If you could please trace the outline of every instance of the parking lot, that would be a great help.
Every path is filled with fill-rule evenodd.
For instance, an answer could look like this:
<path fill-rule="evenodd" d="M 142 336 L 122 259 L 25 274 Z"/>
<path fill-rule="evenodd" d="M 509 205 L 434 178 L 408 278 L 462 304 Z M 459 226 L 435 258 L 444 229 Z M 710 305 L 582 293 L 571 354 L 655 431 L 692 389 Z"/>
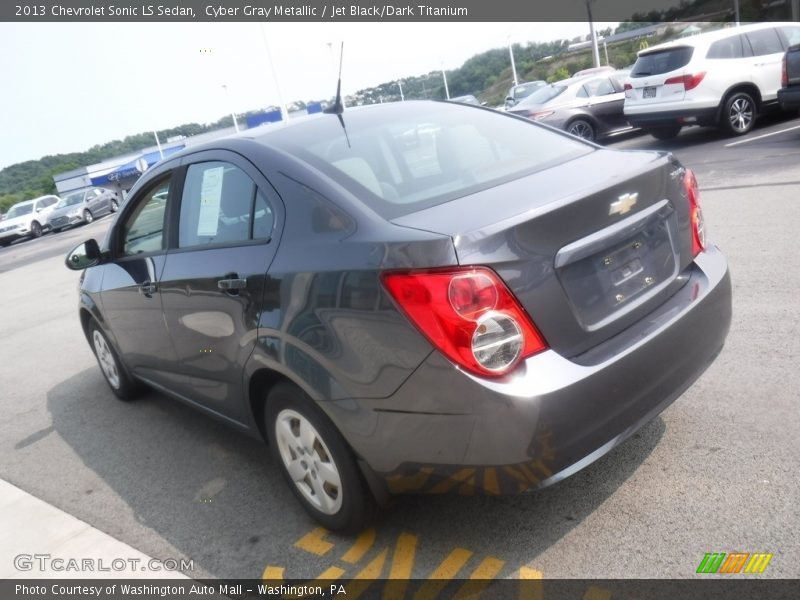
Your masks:
<path fill-rule="evenodd" d="M 369 530 L 356 537 L 336 536 L 316 527 L 297 503 L 263 446 L 154 391 L 135 403 L 117 402 L 108 388 L 79 326 L 76 310 L 77 274 L 63 267 L 63 255 L 87 237 L 101 238 L 112 219 L 0 248 L 0 383 L 0 477 L 152 556 L 194 559 L 193 577 L 258 578 L 349 578 L 354 576 L 435 578 L 476 577 L 630 578 L 691 577 L 707 552 L 766 552 L 775 554 L 762 577 L 800 578 L 800 483 L 795 472 L 800 461 L 797 361 L 800 357 L 800 244 L 800 118 L 768 117 L 746 137 L 729 138 L 707 129 L 686 130 L 669 143 L 636 134 L 610 143 L 616 149 L 668 149 L 697 173 L 709 235 L 729 257 L 734 286 L 734 321 L 725 349 L 705 375 L 672 406 L 623 445 L 573 477 L 545 490 L 515 497 L 399 496 Z"/>

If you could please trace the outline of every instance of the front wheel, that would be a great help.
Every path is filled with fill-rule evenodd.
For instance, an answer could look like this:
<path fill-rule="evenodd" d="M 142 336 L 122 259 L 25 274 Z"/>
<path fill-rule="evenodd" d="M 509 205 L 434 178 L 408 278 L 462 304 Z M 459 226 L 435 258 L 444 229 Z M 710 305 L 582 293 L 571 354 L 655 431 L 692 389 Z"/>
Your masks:
<path fill-rule="evenodd" d="M 721 120 L 721 126 L 723 130 L 732 135 L 743 135 L 750 131 L 754 125 L 757 113 L 755 102 L 751 96 L 744 92 L 737 92 L 727 98 L 724 105 Z"/>
<path fill-rule="evenodd" d="M 121 363 L 116 352 L 105 335 L 96 323 L 92 323 L 90 330 L 90 338 L 93 350 L 105 379 L 114 394 L 120 399 L 126 401 L 134 399 L 140 392 L 140 385 L 130 378 Z"/>
<path fill-rule="evenodd" d="M 575 136 L 588 141 L 594 141 L 596 134 L 594 128 L 591 123 L 583 119 L 576 119 L 569 124 L 567 128 L 567 132 Z"/>
<path fill-rule="evenodd" d="M 87 225 L 92 223 L 94 219 L 92 214 L 88 209 L 84 211 L 83 215 L 84 221 Z"/>
<path fill-rule="evenodd" d="M 33 221 L 31 225 L 31 233 L 33 237 L 38 238 L 42 236 L 43 232 L 43 230 L 41 224 L 36 221 Z"/>
<path fill-rule="evenodd" d="M 311 516 L 332 531 L 354 533 L 363 529 L 375 513 L 375 501 L 365 484 L 351 451 L 340 434 L 326 416 L 303 391 L 293 385 L 281 383 L 274 387 L 268 395 L 265 422 L 272 454 L 296 497 Z"/>

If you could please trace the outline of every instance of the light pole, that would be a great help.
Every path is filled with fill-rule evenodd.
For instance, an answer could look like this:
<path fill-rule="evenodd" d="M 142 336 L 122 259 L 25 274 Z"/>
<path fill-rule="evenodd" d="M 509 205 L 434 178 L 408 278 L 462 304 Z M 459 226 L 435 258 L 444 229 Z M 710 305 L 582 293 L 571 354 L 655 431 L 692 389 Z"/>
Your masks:
<path fill-rule="evenodd" d="M 739 0 L 734 0 L 735 20 L 735 25 L 737 28 L 740 24 L 740 15 L 739 4 Z"/>
<path fill-rule="evenodd" d="M 401 99 L 401 101 L 404 101 L 404 96 L 403 91 L 402 84 L 400 80 L 398 80 L 397 83 L 399 88 Z"/>
<path fill-rule="evenodd" d="M 518 85 L 518 79 L 516 70 L 512 44 L 511 41 L 511 37 L 510 34 L 507 38 L 510 58 L 512 70 L 514 87 Z"/>
<path fill-rule="evenodd" d="M 239 128 L 238 123 L 230 102 L 230 98 L 227 84 L 223 84 L 220 86 L 224 89 L 226 98 L 228 105 L 231 109 L 231 114 L 236 133 L 239 133 Z"/>
<path fill-rule="evenodd" d="M 275 87 L 280 104 L 281 118 L 284 123 L 288 122 L 288 112 L 282 96 L 279 84 L 268 41 L 265 28 L 263 22 L 260 25 L 261 34 L 267 58 L 271 71 Z"/>
<path fill-rule="evenodd" d="M 586 4 L 592 44 L 593 60 L 595 67 L 599 67 L 600 63 L 598 43 L 596 33 L 594 27 L 592 14 L 591 9 L 591 4 L 596 0 L 586 0 Z"/>
<path fill-rule="evenodd" d="M 442 62 L 442 68 L 441 70 L 445 87 L 446 97 L 447 100 L 450 100 L 450 96 L 447 81 L 446 75 Z"/>
<path fill-rule="evenodd" d="M 157 133 L 154 129 L 153 132 L 158 150 L 161 159 L 165 158 L 164 157 L 163 151 Z"/>

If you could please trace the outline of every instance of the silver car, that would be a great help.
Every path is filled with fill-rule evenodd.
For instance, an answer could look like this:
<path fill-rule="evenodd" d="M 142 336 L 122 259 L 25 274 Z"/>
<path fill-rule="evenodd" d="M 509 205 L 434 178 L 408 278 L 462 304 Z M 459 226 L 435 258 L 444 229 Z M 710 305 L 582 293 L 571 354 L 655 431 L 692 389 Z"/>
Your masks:
<path fill-rule="evenodd" d="M 632 130 L 623 112 L 624 98 L 624 82 L 627 72 L 603 72 L 599 74 L 577 76 L 556 82 L 540 88 L 511 109 L 510 112 L 566 131 L 583 139 L 590 141 Z"/>
<path fill-rule="evenodd" d="M 118 211 L 119 201 L 117 194 L 108 189 L 100 188 L 90 188 L 85 190 L 74 192 L 65 196 L 48 216 L 48 224 L 53 231 L 57 232 L 69 226 L 84 223 L 91 223 L 95 217 Z"/>

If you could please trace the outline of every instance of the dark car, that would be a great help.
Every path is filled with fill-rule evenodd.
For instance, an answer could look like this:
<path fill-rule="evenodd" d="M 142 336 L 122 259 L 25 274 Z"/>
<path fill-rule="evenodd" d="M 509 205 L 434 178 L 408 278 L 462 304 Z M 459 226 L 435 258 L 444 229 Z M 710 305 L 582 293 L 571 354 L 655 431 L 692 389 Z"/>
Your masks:
<path fill-rule="evenodd" d="M 797 111 L 800 107 L 800 42 L 788 48 L 782 60 L 782 66 L 781 87 L 778 91 L 778 100 L 781 107 L 784 111 Z"/>
<path fill-rule="evenodd" d="M 69 226 L 93 222 L 94 218 L 117 211 L 119 206 L 119 199 L 117 194 L 109 189 L 94 187 L 66 194 L 48 216 L 48 224 L 55 233 Z"/>
<path fill-rule="evenodd" d="M 522 83 L 511 87 L 505 100 L 505 108 L 508 109 L 518 104 L 520 101 L 529 96 L 538 89 L 546 85 L 546 82 L 542 80 Z"/>
<path fill-rule="evenodd" d="M 552 484 L 599 458 L 665 409 L 704 371 L 723 346 L 731 318 L 731 288 L 725 256 L 706 240 L 695 177 L 668 153 L 608 151 L 538 124 L 488 109 L 451 103 L 407 102 L 346 109 L 342 115 L 319 114 L 265 132 L 259 129 L 185 150 L 164 160 L 141 176 L 100 245 L 92 239 L 73 250 L 65 260 L 71 269 L 86 269 L 80 280 L 79 320 L 113 393 L 128 400 L 143 382 L 249 434 L 267 438 L 275 459 L 304 508 L 328 528 L 353 531 L 366 523 L 376 503 L 393 493 L 462 491 L 494 495 Z"/>
<path fill-rule="evenodd" d="M 603 72 L 602 74 L 579 76 L 559 81 L 540 88 L 514 107 L 509 112 L 535 120 L 566 131 L 581 138 L 591 141 L 632 130 L 623 113 L 625 97 L 623 83 L 625 74 Z"/>

